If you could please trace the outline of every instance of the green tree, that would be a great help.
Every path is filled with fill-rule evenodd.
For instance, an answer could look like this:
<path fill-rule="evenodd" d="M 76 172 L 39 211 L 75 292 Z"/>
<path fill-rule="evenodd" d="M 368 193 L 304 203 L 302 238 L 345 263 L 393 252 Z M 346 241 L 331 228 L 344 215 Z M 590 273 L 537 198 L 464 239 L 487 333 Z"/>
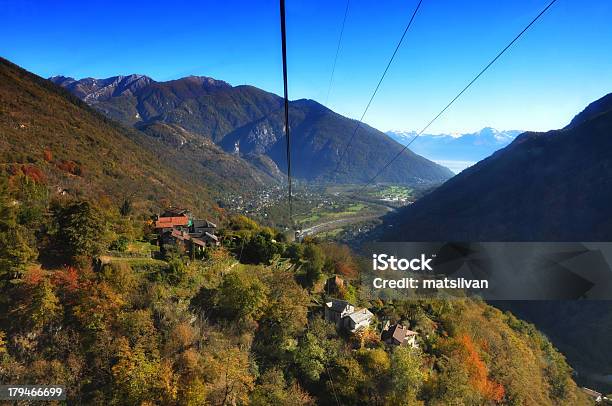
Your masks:
<path fill-rule="evenodd" d="M 425 375 L 421 369 L 422 360 L 418 350 L 407 347 L 397 347 L 393 352 L 391 358 L 391 366 L 390 370 L 391 376 L 391 395 L 392 403 L 396 405 L 404 405 L 408 406 L 417 404 L 417 396 L 423 382 Z"/>
<path fill-rule="evenodd" d="M 325 366 L 328 361 L 326 357 L 325 350 L 319 343 L 316 336 L 312 332 L 307 332 L 301 341 L 295 355 L 295 362 L 302 373 L 308 380 L 316 382 L 320 379 L 320 375 L 324 371 Z"/>
<path fill-rule="evenodd" d="M 110 249 L 115 251 L 124 252 L 127 250 L 128 246 L 129 240 L 127 237 L 123 236 L 119 236 L 116 240 L 112 242 L 108 249 Z"/>
<path fill-rule="evenodd" d="M 268 292 L 268 288 L 257 276 L 250 272 L 242 271 L 235 271 L 226 275 L 218 290 L 216 300 L 219 314 L 224 318 L 230 320 L 257 320 L 261 315 L 266 302 Z"/>
<path fill-rule="evenodd" d="M 237 248 L 242 252 L 241 261 L 245 263 L 256 264 L 270 264 L 275 255 L 280 254 L 282 251 L 280 245 L 273 241 L 270 234 L 262 231 L 256 234 L 245 243 L 243 247 Z"/>
<path fill-rule="evenodd" d="M 260 379 L 259 383 L 255 388 L 251 395 L 250 404 L 253 406 L 259 406 L 278 405 L 291 406 L 314 405 L 313 399 L 296 384 L 288 386 L 281 370 L 273 368 L 264 373 Z"/>
<path fill-rule="evenodd" d="M 17 221 L 17 213 L 15 209 L 17 205 L 9 193 L 7 184 L 4 179 L 0 179 L 0 290 L 5 285 L 8 280 L 18 278 L 25 270 L 28 263 L 36 258 L 37 251 L 28 235 L 28 230 Z"/>
<path fill-rule="evenodd" d="M 105 225 L 99 212 L 89 203 L 85 201 L 71 203 L 66 206 L 56 207 L 54 211 L 54 217 L 57 229 L 55 236 L 55 242 L 60 253 L 72 262 L 79 257 L 90 257 L 100 252 L 100 240 L 105 229 Z"/>
<path fill-rule="evenodd" d="M 321 278 L 322 274 L 322 269 L 325 262 L 325 256 L 321 248 L 314 244 L 308 244 L 304 249 L 303 255 L 305 276 L 307 285 L 312 286 Z"/>

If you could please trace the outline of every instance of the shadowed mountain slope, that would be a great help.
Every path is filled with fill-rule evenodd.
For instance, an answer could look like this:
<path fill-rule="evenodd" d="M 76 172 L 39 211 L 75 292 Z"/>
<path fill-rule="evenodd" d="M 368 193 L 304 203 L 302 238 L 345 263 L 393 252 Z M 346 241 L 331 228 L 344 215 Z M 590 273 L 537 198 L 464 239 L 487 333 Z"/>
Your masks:
<path fill-rule="evenodd" d="M 612 241 L 612 157 L 612 110 L 599 111 L 592 109 L 585 120 L 583 112 L 572 122 L 580 122 L 564 129 L 542 133 L 527 132 L 520 135 L 508 146 L 463 172 L 417 202 L 394 218 L 395 226 L 391 238 L 401 240 L 502 241 Z"/>
<path fill-rule="evenodd" d="M 523 133 L 510 145 L 463 172 L 400 213 L 387 220 L 393 226 L 384 239 L 390 241 L 612 241 L 612 95 L 608 95 L 588 106 L 564 129 L 542 133 Z M 496 304 L 534 323 L 545 332 L 579 372 L 578 379 L 584 384 L 612 391 L 612 384 L 606 376 L 612 375 L 612 354 L 609 350 L 609 342 L 612 331 L 612 302 L 576 301 L 554 302 L 514 302 Z"/>

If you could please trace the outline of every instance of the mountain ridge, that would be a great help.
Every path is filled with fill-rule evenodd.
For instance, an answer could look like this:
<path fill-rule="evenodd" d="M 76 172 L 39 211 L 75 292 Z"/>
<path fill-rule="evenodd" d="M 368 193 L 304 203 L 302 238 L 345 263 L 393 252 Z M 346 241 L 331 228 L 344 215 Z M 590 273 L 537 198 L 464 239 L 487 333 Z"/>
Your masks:
<path fill-rule="evenodd" d="M 177 125 L 192 133 L 209 138 L 228 152 L 233 152 L 237 142 L 241 144 L 243 156 L 266 155 L 281 169 L 286 168 L 284 149 L 283 98 L 249 85 L 232 86 L 222 81 L 205 77 L 187 77 L 167 82 L 151 82 L 133 92 L 114 93 L 107 91 L 100 97 L 93 89 L 91 94 L 98 99 L 87 99 L 91 105 L 109 117 L 128 125 L 137 127 L 155 122 Z M 346 161 L 341 163 L 339 172 L 334 171 L 342 149 L 353 132 L 357 122 L 342 116 L 311 100 L 300 99 L 290 102 L 290 115 L 296 167 L 295 177 L 310 181 L 341 182 L 348 183 L 368 181 L 379 168 L 402 148 L 383 133 L 364 124 L 358 132 Z M 380 181 L 398 183 L 439 183 L 454 175 L 448 169 L 408 151 L 398 159 L 392 170 L 382 175 Z M 51 79 L 75 92 L 84 100 L 88 97 L 79 92 L 87 86 L 79 86 L 64 78 L 57 77 Z"/>

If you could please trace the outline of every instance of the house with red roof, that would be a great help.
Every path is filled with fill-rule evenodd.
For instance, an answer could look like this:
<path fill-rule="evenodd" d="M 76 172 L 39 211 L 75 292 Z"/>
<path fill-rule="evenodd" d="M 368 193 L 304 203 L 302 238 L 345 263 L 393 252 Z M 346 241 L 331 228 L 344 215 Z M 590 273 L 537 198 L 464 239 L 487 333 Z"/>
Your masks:
<path fill-rule="evenodd" d="M 168 209 L 154 219 L 154 225 L 155 229 L 158 234 L 158 244 L 162 247 L 165 245 L 172 245 L 179 246 L 193 257 L 202 253 L 207 246 L 214 246 L 219 245 L 219 239 L 214 233 L 217 226 L 213 223 L 207 220 L 202 220 L 194 219 L 190 210 L 174 209 Z"/>

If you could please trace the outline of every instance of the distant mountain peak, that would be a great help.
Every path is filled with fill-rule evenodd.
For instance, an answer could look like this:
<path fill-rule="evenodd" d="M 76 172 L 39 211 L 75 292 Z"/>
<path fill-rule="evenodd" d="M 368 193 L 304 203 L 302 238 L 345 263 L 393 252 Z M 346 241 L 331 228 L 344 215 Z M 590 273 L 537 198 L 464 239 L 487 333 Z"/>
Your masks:
<path fill-rule="evenodd" d="M 48 79 L 52 82 L 66 88 L 80 98 L 89 103 L 93 103 L 102 101 L 128 93 L 132 94 L 137 90 L 146 86 L 154 81 L 150 77 L 140 74 L 132 74 L 124 76 L 122 75 L 101 79 L 89 77 L 78 80 L 69 77 L 59 76 L 55 76 Z"/>
<path fill-rule="evenodd" d="M 194 82 L 207 87 L 232 87 L 230 84 L 224 81 L 205 76 L 190 75 L 186 77 L 175 80 L 176 81 L 187 81 Z"/>
<path fill-rule="evenodd" d="M 487 126 L 478 131 L 469 133 L 423 134 L 415 139 L 417 132 L 413 131 L 396 132 L 392 131 L 386 132 L 389 137 L 404 145 L 410 143 L 410 149 L 416 153 L 430 159 L 453 168 L 457 172 L 489 156 L 495 152 L 511 143 L 523 131 L 513 130 L 500 130 Z"/>

